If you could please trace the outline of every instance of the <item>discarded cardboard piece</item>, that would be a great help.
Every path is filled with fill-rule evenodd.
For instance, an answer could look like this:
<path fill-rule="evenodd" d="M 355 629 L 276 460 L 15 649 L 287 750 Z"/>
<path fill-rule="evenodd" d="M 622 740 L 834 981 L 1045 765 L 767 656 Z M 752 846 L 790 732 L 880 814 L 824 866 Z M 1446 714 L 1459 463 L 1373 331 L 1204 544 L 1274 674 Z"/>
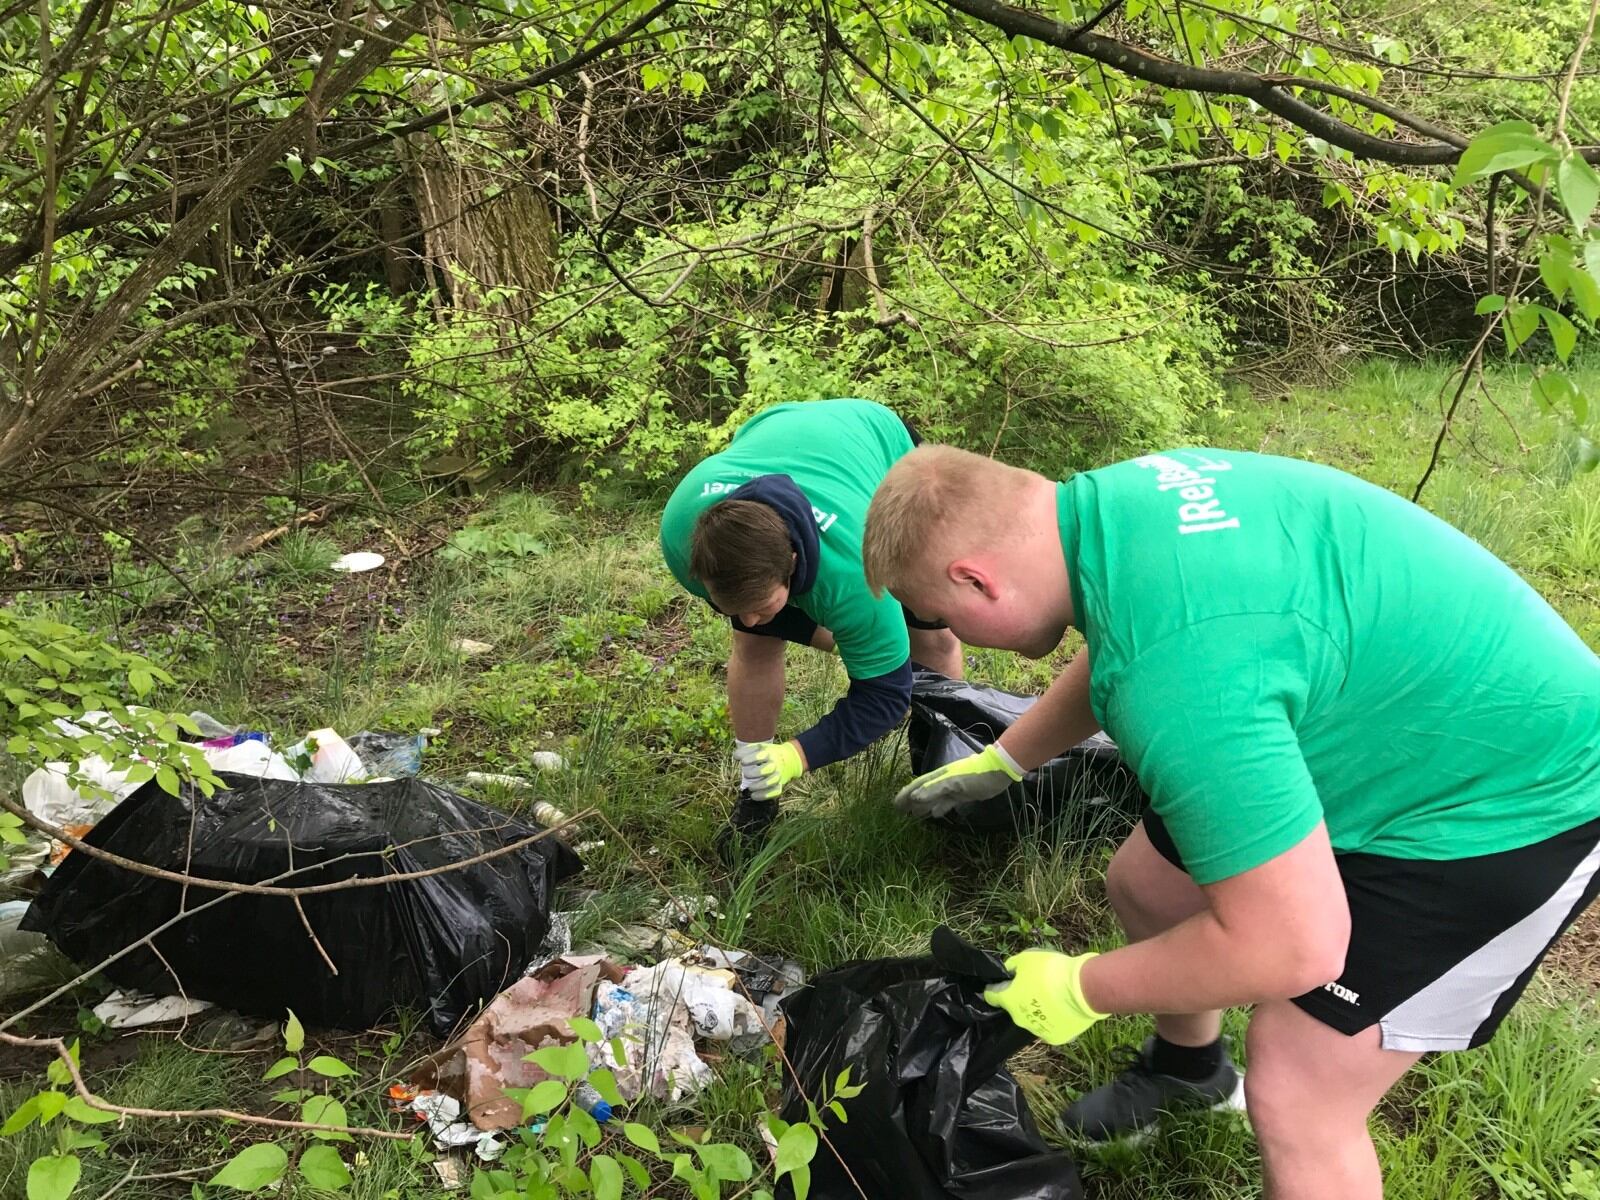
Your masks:
<path fill-rule="evenodd" d="M 558 957 L 501 993 L 467 1029 L 463 1036 L 430 1058 L 411 1078 L 420 1087 L 439 1091 L 462 1102 L 464 1117 L 481 1130 L 512 1129 L 521 1123 L 521 1104 L 504 1094 L 507 1088 L 527 1088 L 549 1077 L 539 1066 L 523 1058 L 543 1046 L 572 1043 L 575 1039 L 568 1018 L 589 1014 L 593 1007 L 598 983 L 619 983 L 624 977 L 623 969 L 599 955 Z"/>

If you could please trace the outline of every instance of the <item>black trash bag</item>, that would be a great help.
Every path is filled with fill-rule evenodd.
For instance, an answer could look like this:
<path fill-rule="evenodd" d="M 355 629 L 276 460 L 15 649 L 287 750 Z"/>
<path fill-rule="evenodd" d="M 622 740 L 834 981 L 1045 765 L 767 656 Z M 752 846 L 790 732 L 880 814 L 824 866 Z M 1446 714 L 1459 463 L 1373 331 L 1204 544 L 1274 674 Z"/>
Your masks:
<path fill-rule="evenodd" d="M 786 1055 L 794 1069 L 785 1089 L 780 1116 L 792 1123 L 806 1120 L 806 1101 L 830 1093 L 841 1070 L 865 1090 L 843 1102 L 848 1120 L 841 1123 L 827 1113 L 827 1142 L 820 1142 L 811 1164 L 811 1198 L 820 1200 L 1022 1200 L 1079 1200 L 1083 1195 L 1074 1160 L 1045 1146 L 1019 1087 L 1003 1063 L 1034 1038 L 982 999 L 983 986 L 1008 977 L 998 958 L 963 943 L 944 926 L 934 934 L 929 957 L 857 961 L 826 972 L 779 1004 L 787 1022 Z M 794 1193 L 786 1175 L 777 1194 L 792 1199 Z"/>
<path fill-rule="evenodd" d="M 1142 812 L 1146 799 L 1133 772 L 1123 762 L 1114 742 L 1104 734 L 1098 734 L 1030 772 L 1001 797 L 963 808 L 938 819 L 940 823 L 966 832 L 991 833 L 1058 827 L 1081 833 L 1124 833 Z M 946 676 L 920 667 L 914 671 L 908 738 L 913 773 L 920 774 L 979 751 L 994 741 L 1038 699 Z"/>
<path fill-rule="evenodd" d="M 205 999 L 242 1012 L 280 1018 L 288 1008 L 310 1026 L 368 1029 L 397 1006 L 423 1010 L 441 1037 L 518 978 L 547 933 L 553 888 L 582 868 L 577 856 L 556 837 L 546 837 L 512 853 L 427 878 L 302 896 L 303 920 L 292 899 L 239 893 L 180 922 L 144 946 L 102 969 L 120 987 Z M 186 786 L 176 798 L 149 782 L 108 813 L 85 838 L 92 845 L 145 864 L 231 882 L 263 883 L 296 868 L 292 883 L 304 886 L 445 866 L 535 835 L 542 828 L 420 779 L 334 786 L 222 774 L 228 786 L 208 798 Z M 79 964 L 94 965 L 149 933 L 180 912 L 184 888 L 74 851 L 60 865 L 24 916 L 23 927 L 43 934 Z M 190 885 L 185 906 L 192 909 L 221 893 Z M 333 974 L 306 932 L 307 923 L 339 972 Z"/>

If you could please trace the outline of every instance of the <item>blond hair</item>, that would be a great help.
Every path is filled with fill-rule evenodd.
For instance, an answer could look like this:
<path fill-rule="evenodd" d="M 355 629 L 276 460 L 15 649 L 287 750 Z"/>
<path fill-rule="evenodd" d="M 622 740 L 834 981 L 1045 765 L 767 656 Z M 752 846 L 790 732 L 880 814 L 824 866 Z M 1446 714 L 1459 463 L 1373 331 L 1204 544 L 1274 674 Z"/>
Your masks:
<path fill-rule="evenodd" d="M 949 445 L 923 444 L 896 461 L 875 492 L 866 519 L 863 544 L 864 576 L 876 596 L 911 582 L 929 560 L 943 555 L 952 558 L 969 551 L 982 540 L 992 540 L 993 528 L 984 522 L 985 514 L 1004 513 L 1027 485 L 1030 473 Z"/>

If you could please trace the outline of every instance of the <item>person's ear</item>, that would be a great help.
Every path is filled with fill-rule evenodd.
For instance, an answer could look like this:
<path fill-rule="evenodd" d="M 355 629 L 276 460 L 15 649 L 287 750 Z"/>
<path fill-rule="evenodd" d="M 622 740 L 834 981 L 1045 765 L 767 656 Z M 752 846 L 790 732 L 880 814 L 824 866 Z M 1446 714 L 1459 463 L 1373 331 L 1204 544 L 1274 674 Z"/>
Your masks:
<path fill-rule="evenodd" d="M 969 558 L 952 561 L 946 572 L 947 578 L 959 588 L 970 591 L 975 590 L 986 598 L 992 600 L 998 598 L 997 580 L 992 572 L 982 563 Z"/>

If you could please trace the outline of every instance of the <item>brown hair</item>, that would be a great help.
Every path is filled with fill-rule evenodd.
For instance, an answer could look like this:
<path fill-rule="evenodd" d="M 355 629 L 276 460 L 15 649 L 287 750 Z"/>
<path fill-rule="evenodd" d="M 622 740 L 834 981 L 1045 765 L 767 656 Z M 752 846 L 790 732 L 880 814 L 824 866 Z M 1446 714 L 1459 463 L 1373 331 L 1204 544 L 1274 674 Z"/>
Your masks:
<path fill-rule="evenodd" d="M 877 596 L 907 584 L 923 565 L 938 569 L 942 564 L 929 560 L 967 552 L 972 542 L 993 536 L 992 532 L 979 532 L 986 514 L 1003 513 L 1026 483 L 1029 473 L 977 454 L 945 445 L 923 444 L 898 459 L 877 488 L 867 514 L 863 542 L 863 563 L 867 582 Z"/>
<path fill-rule="evenodd" d="M 764 503 L 748 500 L 724 500 L 702 511 L 692 531 L 689 564 L 690 574 L 704 585 L 717 605 L 732 614 L 754 609 L 765 603 L 774 587 L 788 583 L 793 569 L 792 548 L 786 524 L 778 512 Z"/>

